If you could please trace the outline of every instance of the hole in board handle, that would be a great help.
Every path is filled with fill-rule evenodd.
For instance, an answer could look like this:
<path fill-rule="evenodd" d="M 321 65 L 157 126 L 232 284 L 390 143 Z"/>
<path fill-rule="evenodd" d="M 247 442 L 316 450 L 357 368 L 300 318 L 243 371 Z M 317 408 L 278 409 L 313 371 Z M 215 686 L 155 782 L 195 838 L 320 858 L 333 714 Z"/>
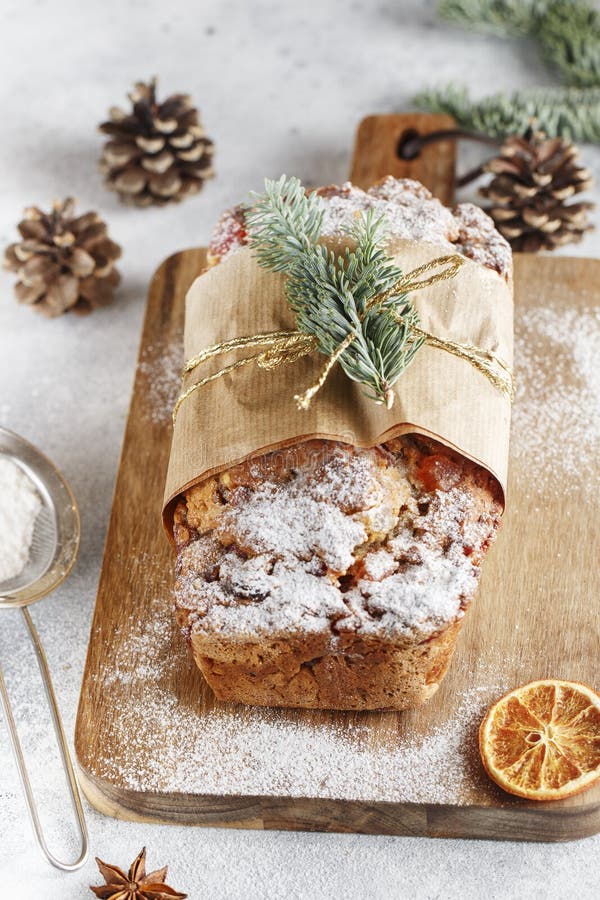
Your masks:
<path fill-rule="evenodd" d="M 420 154 L 422 143 L 422 137 L 416 129 L 411 128 L 404 131 L 399 138 L 396 149 L 397 156 L 401 159 L 408 161 L 416 159 Z"/>

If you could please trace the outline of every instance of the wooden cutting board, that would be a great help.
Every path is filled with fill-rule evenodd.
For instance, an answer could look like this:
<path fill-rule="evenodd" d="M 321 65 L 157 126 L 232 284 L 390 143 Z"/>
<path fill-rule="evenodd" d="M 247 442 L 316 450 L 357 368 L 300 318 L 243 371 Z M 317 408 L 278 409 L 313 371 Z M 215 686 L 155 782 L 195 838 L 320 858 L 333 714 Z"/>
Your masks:
<path fill-rule="evenodd" d="M 196 248 L 173 255 L 162 264 L 151 282 L 138 366 L 115 491 L 76 725 L 76 749 L 82 786 L 90 802 L 104 813 L 135 820 L 242 827 L 562 841 L 600 831 L 600 787 L 556 804 L 532 804 L 501 792 L 484 774 L 477 754 L 477 726 L 487 705 L 512 686 L 543 677 L 563 677 L 600 686 L 598 613 L 600 534 L 595 526 L 598 492 L 598 397 L 592 390 L 600 297 L 600 261 L 518 255 L 515 270 L 518 396 L 515 402 L 508 506 L 501 534 L 487 561 L 478 598 L 468 615 L 450 671 L 436 697 L 420 709 L 400 714 L 256 709 L 217 703 L 191 660 L 169 612 L 174 560 L 161 528 L 160 511 L 171 435 L 170 410 L 178 391 L 185 291 L 204 265 L 206 251 Z M 365 186 L 387 172 L 422 179 L 449 201 L 455 169 L 452 145 L 434 145 L 410 165 L 395 158 L 398 137 L 410 126 L 430 131 L 450 124 L 446 117 L 371 117 L 360 125 L 352 177 Z"/>

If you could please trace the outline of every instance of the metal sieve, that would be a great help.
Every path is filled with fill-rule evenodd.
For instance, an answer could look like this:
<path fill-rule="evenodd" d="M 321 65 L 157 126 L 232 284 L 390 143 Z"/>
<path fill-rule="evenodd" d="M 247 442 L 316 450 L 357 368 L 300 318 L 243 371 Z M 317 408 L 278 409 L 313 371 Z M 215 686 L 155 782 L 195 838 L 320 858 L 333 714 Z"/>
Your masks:
<path fill-rule="evenodd" d="M 35 835 L 40 848 L 52 865 L 62 870 L 71 871 L 80 868 L 85 862 L 88 852 L 88 834 L 76 778 L 58 708 L 45 653 L 27 607 L 46 596 L 60 585 L 72 569 L 78 552 L 80 533 L 79 513 L 70 489 L 62 476 L 52 463 L 36 448 L 17 434 L 0 427 L 0 454 L 9 458 L 20 467 L 33 483 L 40 497 L 42 505 L 36 520 L 29 558 L 24 570 L 16 577 L 0 582 L 0 608 L 19 608 L 26 624 L 35 653 L 46 694 L 81 839 L 81 852 L 74 862 L 64 862 L 56 858 L 49 849 L 43 833 L 3 673 L 0 666 L 0 697 L 11 740 L 11 744 L 24 792 Z"/>

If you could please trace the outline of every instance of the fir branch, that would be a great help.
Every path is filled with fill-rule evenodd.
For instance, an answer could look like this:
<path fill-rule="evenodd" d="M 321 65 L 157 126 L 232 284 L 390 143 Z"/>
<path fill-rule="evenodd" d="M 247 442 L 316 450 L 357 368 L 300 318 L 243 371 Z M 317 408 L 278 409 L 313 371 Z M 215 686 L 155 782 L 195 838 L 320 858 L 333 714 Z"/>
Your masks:
<path fill-rule="evenodd" d="M 478 101 L 472 101 L 466 88 L 451 84 L 446 89 L 423 91 L 413 98 L 413 103 L 419 108 L 436 113 L 446 113 L 452 116 L 462 128 L 502 138 L 510 134 L 524 133 L 532 117 L 536 119 L 538 128 L 551 137 L 560 136 L 576 142 L 600 142 L 600 88 L 587 89 L 561 88 L 533 89 L 515 93 L 511 95 L 495 94 Z"/>
<path fill-rule="evenodd" d="M 505 37 L 514 36 L 521 37 L 529 35 L 539 43 L 542 55 L 546 62 L 559 70 L 567 86 L 584 88 L 600 86 L 600 14 L 588 0 L 441 0 L 438 6 L 438 12 L 441 17 L 458 25 Z"/>
<path fill-rule="evenodd" d="M 297 259 L 302 250 L 315 244 L 320 234 L 324 212 L 322 202 L 317 194 L 307 195 L 298 178 L 288 178 L 284 175 L 277 181 L 265 179 L 265 192 L 262 196 L 252 192 L 252 203 L 247 207 L 246 220 L 252 229 L 253 243 L 260 265 L 273 271 L 283 272 Z"/>
<path fill-rule="evenodd" d="M 394 295 L 379 303 L 373 301 L 397 283 L 403 274 L 386 255 L 381 246 L 382 222 L 371 213 L 359 220 L 352 238 L 356 245 L 354 250 L 347 249 L 341 257 L 317 242 L 323 215 L 321 199 L 316 195 L 307 196 L 298 179 L 282 177 L 278 182 L 265 180 L 265 194 L 256 195 L 246 214 L 246 223 L 252 248 L 260 265 L 268 270 L 286 273 L 285 296 L 295 314 L 297 329 L 315 337 L 319 351 L 331 358 L 352 335 L 351 340 L 339 356 L 339 363 L 347 376 L 365 386 L 367 394 L 378 402 L 390 403 L 392 386 L 409 364 L 423 342 L 422 338 L 413 336 L 410 325 L 418 325 L 418 315 L 404 292 Z"/>
<path fill-rule="evenodd" d="M 544 13 L 549 0 L 442 0 L 438 5 L 438 14 L 443 18 L 457 25 L 475 29 L 484 33 L 502 36 L 525 36 L 532 31 L 540 15 Z"/>
<path fill-rule="evenodd" d="M 552 0 L 547 6 L 545 14 L 539 18 L 535 34 L 540 44 L 545 60 L 559 69 L 567 85 L 583 88 L 600 87 L 600 14 L 590 4 L 581 0 Z"/>

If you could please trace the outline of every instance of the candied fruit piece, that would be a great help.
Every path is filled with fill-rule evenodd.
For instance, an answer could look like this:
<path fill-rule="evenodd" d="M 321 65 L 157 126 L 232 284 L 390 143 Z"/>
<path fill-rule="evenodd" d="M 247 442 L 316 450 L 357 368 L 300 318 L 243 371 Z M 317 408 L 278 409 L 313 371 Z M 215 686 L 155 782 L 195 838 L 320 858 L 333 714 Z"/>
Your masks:
<path fill-rule="evenodd" d="M 231 251 L 236 250 L 244 246 L 247 240 L 247 233 L 245 227 L 245 219 L 242 207 L 236 207 L 223 214 L 214 232 L 209 244 L 209 262 L 216 263 L 228 256 Z"/>
<path fill-rule="evenodd" d="M 440 490 L 446 491 L 457 485 L 461 478 L 461 468 L 459 464 L 444 454 L 433 454 L 424 457 L 416 470 L 416 475 L 426 491 L 430 492 Z"/>

